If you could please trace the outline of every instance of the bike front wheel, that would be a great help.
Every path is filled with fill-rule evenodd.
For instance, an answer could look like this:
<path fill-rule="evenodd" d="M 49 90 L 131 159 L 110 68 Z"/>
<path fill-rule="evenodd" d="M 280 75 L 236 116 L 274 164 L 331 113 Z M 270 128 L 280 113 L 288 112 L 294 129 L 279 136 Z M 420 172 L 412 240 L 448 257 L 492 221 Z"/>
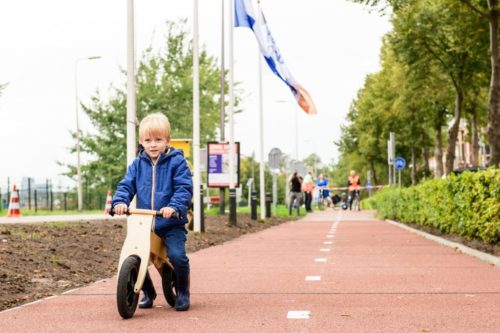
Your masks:
<path fill-rule="evenodd" d="M 137 307 L 139 297 L 139 293 L 135 293 L 134 287 L 137 280 L 140 262 L 136 257 L 132 256 L 126 258 L 122 265 L 118 276 L 117 291 L 117 305 L 118 311 L 122 318 L 127 319 L 133 316 Z"/>

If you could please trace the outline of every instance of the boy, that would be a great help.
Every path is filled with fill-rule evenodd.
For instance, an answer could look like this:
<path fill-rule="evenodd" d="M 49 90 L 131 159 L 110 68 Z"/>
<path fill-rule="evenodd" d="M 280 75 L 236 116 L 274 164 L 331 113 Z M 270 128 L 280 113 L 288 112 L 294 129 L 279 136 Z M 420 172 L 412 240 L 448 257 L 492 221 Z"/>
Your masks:
<path fill-rule="evenodd" d="M 173 264 L 177 278 L 176 283 L 177 298 L 175 306 L 176 311 L 186 311 L 189 307 L 189 274 L 190 270 L 189 263 L 185 248 L 186 236 L 187 211 L 192 197 L 193 189 L 191 173 L 181 150 L 176 150 L 168 145 L 170 141 L 170 125 L 167 117 L 159 112 L 146 116 L 141 122 L 139 128 L 139 140 L 142 146 L 137 157 L 129 167 L 124 179 L 119 183 L 112 204 L 117 215 L 126 214 L 129 204 L 137 193 L 137 208 L 158 210 L 162 212 L 163 217 L 155 217 L 154 232 L 164 239 L 169 258 Z M 156 293 L 150 277 L 147 273 L 142 289 L 144 297 L 139 304 L 139 308 L 152 308 Z M 179 215 L 178 219 L 171 218 L 174 211 Z"/>

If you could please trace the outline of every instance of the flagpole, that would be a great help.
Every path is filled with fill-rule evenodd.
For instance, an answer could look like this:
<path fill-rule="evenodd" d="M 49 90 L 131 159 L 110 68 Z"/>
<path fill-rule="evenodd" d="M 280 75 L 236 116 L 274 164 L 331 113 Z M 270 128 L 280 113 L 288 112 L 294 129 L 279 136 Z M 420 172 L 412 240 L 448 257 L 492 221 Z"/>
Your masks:
<path fill-rule="evenodd" d="M 194 218 L 194 232 L 201 232 L 201 210 L 200 187 L 201 183 L 200 178 L 200 125 L 199 94 L 199 57 L 198 42 L 199 38 L 198 33 L 198 0 L 193 0 L 193 165 L 193 196 Z"/>
<path fill-rule="evenodd" d="M 260 49 L 258 49 L 258 62 L 259 84 L 259 122 L 260 144 L 260 203 L 260 215 L 262 220 L 264 220 L 266 215 L 265 208 L 265 176 L 264 171 L 265 167 L 264 162 L 264 132 L 263 109 L 263 97 L 262 62 L 262 58 Z M 260 23 L 262 18 L 260 3 L 258 0 L 258 6 L 257 27 Z"/>
<path fill-rule="evenodd" d="M 127 13 L 127 118 L 126 116 L 127 124 L 127 165 L 131 164 L 135 158 L 136 154 L 136 107 L 135 74 L 135 52 L 134 29 L 134 0 L 128 0 Z"/>
<path fill-rule="evenodd" d="M 135 56 L 134 23 L 134 0 L 128 0 L 127 7 L 127 100 L 126 104 L 127 108 L 126 116 L 127 150 L 127 166 L 133 162 L 136 156 L 136 94 L 135 71 Z M 130 204 L 130 208 L 136 208 L 136 202 L 135 197 Z"/>
<path fill-rule="evenodd" d="M 229 22 L 230 26 L 229 33 L 229 143 L 230 147 L 229 152 L 229 166 L 230 188 L 229 192 L 230 200 L 230 204 L 229 225 L 236 225 L 236 203 L 235 180 L 235 167 L 234 162 L 235 158 L 234 139 L 234 67 L 233 42 L 234 20 L 234 0 L 230 0 L 230 17 Z"/>
<path fill-rule="evenodd" d="M 225 0 L 221 0 L 221 65 L 220 86 L 221 90 L 220 99 L 220 142 L 223 143 L 225 142 L 225 36 L 224 38 L 225 22 L 224 20 L 225 16 L 225 8 L 224 4 Z M 225 215 L 225 187 L 219 187 L 219 215 Z"/>

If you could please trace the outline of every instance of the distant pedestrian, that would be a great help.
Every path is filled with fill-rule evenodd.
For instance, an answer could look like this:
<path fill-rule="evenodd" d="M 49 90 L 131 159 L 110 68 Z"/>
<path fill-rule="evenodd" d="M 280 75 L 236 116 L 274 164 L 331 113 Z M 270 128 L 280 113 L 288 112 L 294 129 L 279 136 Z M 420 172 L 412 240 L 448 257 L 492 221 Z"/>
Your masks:
<path fill-rule="evenodd" d="M 302 185 L 302 189 L 304 193 L 305 197 L 305 208 L 307 212 L 312 212 L 311 203 L 312 205 L 312 193 L 314 189 L 314 184 L 313 180 L 312 173 L 310 170 L 307 175 L 304 178 Z"/>
<path fill-rule="evenodd" d="M 288 182 L 290 185 L 289 208 L 289 215 L 292 215 L 292 209 L 295 205 L 296 206 L 297 216 L 300 216 L 300 209 L 302 194 L 301 190 L 302 184 L 302 179 L 298 174 L 296 170 L 290 177 L 289 176 Z"/>
<path fill-rule="evenodd" d="M 354 170 L 350 170 L 350 175 L 348 178 L 348 190 L 350 195 L 349 204 L 349 210 L 353 209 L 352 208 L 352 204 L 356 195 L 359 196 L 359 188 L 361 184 L 359 176 L 358 176 Z"/>
<path fill-rule="evenodd" d="M 329 183 L 328 180 L 328 176 L 321 174 L 320 174 L 316 183 L 316 185 L 319 189 L 318 193 L 319 195 L 318 199 L 320 204 L 323 204 L 325 201 L 327 205 L 329 208 L 331 203 L 332 205 L 332 200 L 330 197 L 330 192 L 328 187 Z"/>

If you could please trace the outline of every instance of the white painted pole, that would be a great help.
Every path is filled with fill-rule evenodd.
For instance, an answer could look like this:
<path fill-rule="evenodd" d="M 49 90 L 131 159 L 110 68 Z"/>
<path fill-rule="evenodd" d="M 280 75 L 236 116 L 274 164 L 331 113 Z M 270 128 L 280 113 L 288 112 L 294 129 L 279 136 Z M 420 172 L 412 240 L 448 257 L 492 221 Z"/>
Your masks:
<path fill-rule="evenodd" d="M 260 163 L 260 208 L 260 216 L 263 221 L 266 215 L 266 211 L 265 194 L 266 191 L 265 186 L 265 176 L 264 169 L 265 171 L 264 152 L 264 132 L 263 109 L 263 93 L 262 70 L 262 57 L 259 48 L 258 51 L 258 58 L 259 92 L 259 123 Z M 261 19 L 261 12 L 260 3 L 259 3 L 257 19 L 257 26 L 259 26 Z"/>
<path fill-rule="evenodd" d="M 80 146 L 80 136 L 79 113 L 79 103 L 77 83 L 78 82 L 77 75 L 77 68 L 78 62 L 83 59 L 81 57 L 75 61 L 75 69 L 74 67 L 75 72 L 74 76 L 75 82 L 75 91 L 76 113 L 76 137 L 77 145 L 76 143 L 77 161 L 77 191 L 78 211 L 82 211 L 83 207 L 83 197 L 81 169 Z"/>
<path fill-rule="evenodd" d="M 136 156 L 136 97 L 135 74 L 135 56 L 134 25 L 134 4 L 133 0 L 128 0 L 127 9 L 127 115 L 126 119 L 127 135 L 127 166 L 133 162 Z M 136 201 L 135 197 L 130 204 L 130 208 L 136 208 Z"/>
<path fill-rule="evenodd" d="M 127 125 L 127 166 L 132 163 L 136 156 L 136 97 L 135 74 L 135 52 L 134 29 L 134 0 L 128 0 L 127 15 L 128 19 L 127 20 L 127 115 L 126 119 Z"/>
<path fill-rule="evenodd" d="M 201 232 L 201 211 L 200 190 L 201 179 L 200 168 L 200 125 L 199 94 L 199 73 L 198 26 L 198 0 L 193 0 L 193 165 L 193 184 L 194 226 L 194 232 Z"/>
<path fill-rule="evenodd" d="M 77 145 L 76 143 L 77 161 L 77 195 L 78 211 L 83 211 L 83 188 L 82 184 L 81 161 L 81 137 L 80 133 L 79 110 L 78 82 L 78 63 L 82 60 L 92 60 L 102 58 L 99 56 L 93 56 L 91 57 L 87 57 L 79 58 L 75 60 L 74 71 L 74 78 L 75 82 L 74 84 L 75 88 L 76 118 L 76 137 Z"/>
<path fill-rule="evenodd" d="M 235 160 L 234 137 L 234 57 L 233 42 L 234 20 L 234 1 L 229 1 L 230 5 L 229 8 L 230 12 L 229 21 L 230 26 L 229 33 L 229 146 L 230 144 L 229 163 L 230 189 L 235 189 L 235 165 L 234 160 Z"/>
<path fill-rule="evenodd" d="M 264 145 L 264 132 L 263 109 L 263 95 L 262 72 L 262 58 L 259 51 L 259 59 L 258 63 L 259 69 L 259 123 L 260 145 L 260 179 L 260 204 L 261 208 L 260 213 L 262 221 L 265 219 L 265 183 L 265 176 Z"/>

